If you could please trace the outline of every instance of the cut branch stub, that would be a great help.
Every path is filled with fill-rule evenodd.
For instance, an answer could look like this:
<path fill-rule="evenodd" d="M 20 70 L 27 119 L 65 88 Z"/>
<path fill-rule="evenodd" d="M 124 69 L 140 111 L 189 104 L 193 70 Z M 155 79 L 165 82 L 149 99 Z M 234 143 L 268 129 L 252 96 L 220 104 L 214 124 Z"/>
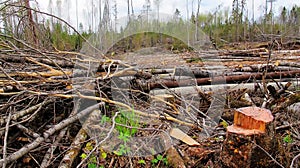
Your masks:
<path fill-rule="evenodd" d="M 274 118 L 269 110 L 267 109 L 256 107 L 243 107 L 245 108 L 240 108 L 235 110 L 234 115 L 234 123 L 232 126 L 228 126 L 227 129 L 228 132 L 233 133 L 245 135 L 249 135 L 265 133 L 266 131 L 266 124 L 271 122 Z"/>

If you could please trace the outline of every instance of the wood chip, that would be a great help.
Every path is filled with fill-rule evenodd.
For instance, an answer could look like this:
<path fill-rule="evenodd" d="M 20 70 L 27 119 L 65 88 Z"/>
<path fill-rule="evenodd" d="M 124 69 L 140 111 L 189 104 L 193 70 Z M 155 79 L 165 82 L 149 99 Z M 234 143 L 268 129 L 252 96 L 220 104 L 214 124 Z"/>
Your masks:
<path fill-rule="evenodd" d="M 201 145 L 193 139 L 188 135 L 179 129 L 177 128 L 173 128 L 170 132 L 170 136 L 172 136 L 172 137 L 182 141 L 183 142 L 191 146 L 196 146 Z"/>

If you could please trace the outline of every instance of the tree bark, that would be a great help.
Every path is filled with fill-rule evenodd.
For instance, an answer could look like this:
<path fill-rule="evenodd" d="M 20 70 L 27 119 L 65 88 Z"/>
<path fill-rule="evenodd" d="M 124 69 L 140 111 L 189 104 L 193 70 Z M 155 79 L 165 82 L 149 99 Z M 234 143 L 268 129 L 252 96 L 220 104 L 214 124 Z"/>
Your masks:
<path fill-rule="evenodd" d="M 197 78 L 195 82 L 199 85 L 223 84 L 229 83 L 233 83 L 252 80 L 260 80 L 264 77 L 264 73 L 257 73 L 255 74 L 249 74 L 233 76 L 220 76 L 209 78 Z M 164 80 L 156 82 L 149 83 L 149 85 L 150 89 L 159 88 L 163 88 L 167 87 L 168 88 L 172 88 L 182 86 L 191 86 L 194 82 L 193 83 L 191 79 L 187 80 L 182 80 L 178 81 L 172 80 Z M 299 74 L 300 74 L 300 70 L 296 70 L 298 71 L 277 72 L 272 72 L 265 74 L 266 78 L 265 79 L 285 78 L 289 78 L 294 77 Z"/>
<path fill-rule="evenodd" d="M 31 12 L 31 8 L 30 5 L 29 0 L 24 0 L 25 6 L 27 11 L 28 23 L 31 30 L 30 30 L 32 34 L 31 33 L 32 37 L 31 38 L 35 45 L 38 46 L 38 40 L 35 27 L 35 22 L 34 24 L 33 17 Z"/>

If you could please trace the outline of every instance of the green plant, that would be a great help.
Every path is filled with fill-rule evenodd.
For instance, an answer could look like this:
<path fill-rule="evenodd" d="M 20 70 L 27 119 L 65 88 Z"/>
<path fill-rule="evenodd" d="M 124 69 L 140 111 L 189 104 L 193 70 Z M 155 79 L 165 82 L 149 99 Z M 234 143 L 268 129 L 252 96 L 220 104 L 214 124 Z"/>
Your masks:
<path fill-rule="evenodd" d="M 93 153 L 90 155 L 87 161 L 87 167 L 90 168 L 94 168 L 98 167 L 97 157 L 99 160 L 99 158 L 101 159 L 105 159 L 107 158 L 107 154 L 101 147 L 100 149 L 100 156 L 98 157 Z M 84 148 L 83 149 L 84 153 L 81 154 L 80 157 L 82 160 L 87 159 L 88 156 L 87 153 L 91 152 L 94 147 L 93 143 L 91 142 L 87 142 Z"/>
<path fill-rule="evenodd" d="M 144 164 L 145 165 L 146 164 L 145 160 L 142 159 L 137 162 L 140 164 Z"/>
<path fill-rule="evenodd" d="M 97 167 L 96 162 L 97 164 L 97 160 L 95 156 L 93 155 L 91 155 L 88 161 L 88 168 L 96 168 Z M 81 159 L 86 159 L 87 155 L 86 153 L 83 153 L 80 155 Z"/>
<path fill-rule="evenodd" d="M 130 152 L 130 148 L 123 144 L 122 144 L 118 147 L 120 148 L 116 151 L 114 151 L 115 154 L 119 156 L 121 156 Z"/>
<path fill-rule="evenodd" d="M 94 163 L 88 163 L 88 168 L 97 168 L 97 165 Z"/>
<path fill-rule="evenodd" d="M 166 157 L 164 157 L 160 154 L 159 154 L 155 157 L 157 158 L 152 159 L 151 162 L 151 163 L 155 165 L 159 163 L 160 162 L 161 162 L 165 165 L 168 165 L 168 161 Z"/>
<path fill-rule="evenodd" d="M 222 120 L 220 124 L 225 128 L 229 127 L 228 126 L 228 123 L 224 120 Z"/>
<path fill-rule="evenodd" d="M 119 132 L 120 136 L 125 136 L 130 137 L 134 135 L 137 131 L 137 128 L 135 127 L 139 127 L 139 124 L 138 119 L 134 112 L 135 111 L 128 112 L 130 111 L 122 111 L 119 113 L 121 114 L 116 117 L 115 121 L 117 125 L 116 126 L 117 131 Z"/>
<path fill-rule="evenodd" d="M 293 140 L 290 134 L 289 134 L 287 135 L 283 138 L 283 141 L 286 143 L 292 143 L 293 141 Z"/>
<path fill-rule="evenodd" d="M 139 127 L 139 124 L 138 119 L 134 112 L 135 111 L 130 111 L 120 110 L 120 114 L 115 118 L 116 126 L 116 130 L 117 130 L 119 134 L 118 139 L 122 140 L 123 142 L 124 143 L 119 146 L 118 150 L 114 151 L 115 154 L 119 156 L 122 155 L 126 154 L 130 152 L 130 148 L 125 144 L 129 141 L 130 137 L 134 136 L 137 131 L 137 127 Z"/>
<path fill-rule="evenodd" d="M 103 124 L 110 121 L 110 118 L 105 115 L 104 114 L 101 118 L 100 124 Z"/>

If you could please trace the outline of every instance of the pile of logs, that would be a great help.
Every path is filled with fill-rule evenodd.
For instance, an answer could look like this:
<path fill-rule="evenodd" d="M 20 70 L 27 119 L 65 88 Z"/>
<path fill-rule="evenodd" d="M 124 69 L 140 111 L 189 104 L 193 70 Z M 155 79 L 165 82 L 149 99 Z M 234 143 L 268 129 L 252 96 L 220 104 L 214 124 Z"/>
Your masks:
<path fill-rule="evenodd" d="M 46 167 L 52 164 L 69 167 L 74 162 L 81 147 L 78 143 L 86 141 L 87 133 L 82 129 L 77 133 L 72 132 L 70 127 L 75 127 L 74 123 L 95 111 L 104 109 L 108 106 L 121 107 L 133 111 L 133 107 L 125 103 L 136 99 L 144 101 L 155 100 L 168 108 L 164 110 L 152 112 L 134 109 L 135 113 L 146 118 L 151 118 L 175 123 L 199 130 L 203 130 L 196 116 L 189 118 L 178 118 L 181 112 L 178 107 L 178 95 L 164 94 L 157 89 L 169 90 L 173 88 L 193 87 L 206 85 L 226 88 L 226 84 L 236 84 L 249 82 L 270 81 L 276 82 L 285 79 L 292 80 L 297 79 L 300 74 L 300 64 L 291 60 L 299 59 L 299 51 L 291 51 L 287 54 L 283 51 L 276 51 L 268 61 L 269 52 L 264 49 L 257 49 L 250 51 L 227 51 L 221 52 L 219 57 L 215 56 L 207 56 L 199 54 L 198 57 L 206 61 L 207 65 L 211 62 L 220 61 L 225 61 L 222 67 L 211 66 L 194 66 L 190 68 L 156 69 L 152 67 L 141 69 L 125 64 L 121 61 L 101 58 L 101 59 L 78 53 L 58 51 L 54 52 L 44 51 L 31 48 L 31 50 L 2 50 L 0 54 L 0 105 L 1 117 L 0 122 L 1 128 L 0 133 L 3 149 L 2 157 L 0 163 L 2 165 L 34 162 L 36 157 L 42 156 L 33 151 L 39 149 L 45 144 L 50 146 L 44 153 L 40 163 L 41 167 Z M 72 134 L 75 138 L 71 144 L 71 149 L 64 154 L 59 162 L 53 156 L 55 150 L 62 150 L 59 144 L 67 134 Z M 98 103 L 85 108 L 77 107 L 75 101 L 83 99 L 92 100 Z M 208 94 L 198 90 L 200 95 L 208 102 L 212 101 Z M 252 61 L 257 59 L 261 64 L 255 63 L 248 65 L 242 61 Z M 237 112 L 235 120 L 238 120 L 239 116 Z M 125 92 L 130 92 L 126 98 Z M 237 63 L 232 65 L 232 60 Z M 230 128 L 228 132 L 234 132 Z M 293 56 L 285 56 L 291 54 Z"/>

